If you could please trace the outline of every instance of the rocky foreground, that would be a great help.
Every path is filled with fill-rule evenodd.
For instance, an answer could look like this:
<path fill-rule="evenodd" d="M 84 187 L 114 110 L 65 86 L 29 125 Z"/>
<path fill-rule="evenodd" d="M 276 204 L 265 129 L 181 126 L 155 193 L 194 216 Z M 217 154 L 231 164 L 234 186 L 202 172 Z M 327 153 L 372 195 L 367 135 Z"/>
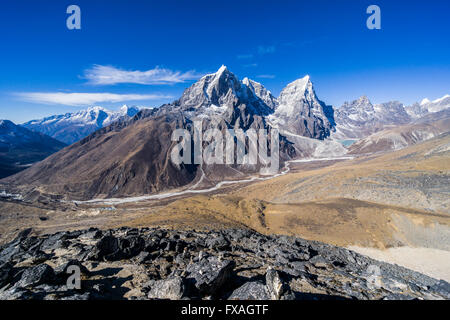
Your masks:
<path fill-rule="evenodd" d="M 400 267 L 376 261 L 343 248 L 286 236 L 265 236 L 248 230 L 238 229 L 208 232 L 121 228 L 107 231 L 92 229 L 82 231 L 62 232 L 51 235 L 33 236 L 31 229 L 24 230 L 11 242 L 0 247 L 0 299 L 232 299 L 236 300 L 259 299 L 450 299 L 450 284 Z M 67 285 L 69 276 L 68 269 L 73 265 L 78 266 L 81 273 L 81 289 L 69 289 Z"/>

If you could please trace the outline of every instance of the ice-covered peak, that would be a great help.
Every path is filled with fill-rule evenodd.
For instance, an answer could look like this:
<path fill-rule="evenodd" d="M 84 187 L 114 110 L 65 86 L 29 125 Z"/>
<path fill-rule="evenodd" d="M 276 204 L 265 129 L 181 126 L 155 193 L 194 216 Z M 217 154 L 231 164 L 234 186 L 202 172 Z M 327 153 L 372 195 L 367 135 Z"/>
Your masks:
<path fill-rule="evenodd" d="M 278 104 L 273 115 L 269 116 L 269 122 L 274 126 L 292 134 L 314 138 L 323 139 L 329 136 L 334 124 L 333 113 L 332 107 L 327 105 L 318 99 L 316 95 L 309 74 L 301 78 L 296 80 L 288 84 L 281 92 L 277 102 Z"/>
<path fill-rule="evenodd" d="M 278 101 L 280 105 L 290 105 L 294 104 L 299 101 L 305 99 L 309 100 L 313 100 L 316 98 L 311 80 L 309 74 L 304 77 L 296 80 L 287 85 L 282 91 L 279 96 Z"/>
<path fill-rule="evenodd" d="M 96 130 L 110 124 L 115 121 L 124 117 L 128 117 L 129 118 L 135 115 L 139 110 L 137 107 L 131 107 L 124 105 L 117 111 L 111 111 L 100 106 L 93 106 L 86 109 L 75 112 L 51 116 L 36 120 L 32 120 L 21 125 L 22 126 L 28 129 L 44 133 L 67 144 L 71 144 L 86 136 Z"/>
<path fill-rule="evenodd" d="M 85 111 L 90 112 L 97 112 L 104 111 L 102 112 L 107 112 L 109 111 L 104 108 L 100 106 L 93 106 L 91 107 L 87 107 L 89 108 Z"/>
<path fill-rule="evenodd" d="M 366 95 L 362 95 L 358 100 L 359 103 L 363 104 L 367 104 L 371 103 L 367 96 Z"/>
<path fill-rule="evenodd" d="M 273 96 L 271 92 L 268 90 L 260 83 L 246 77 L 242 80 L 242 84 L 248 87 L 253 94 L 260 99 L 268 106 L 272 109 L 275 109 L 278 103 L 277 104 L 277 99 Z"/>
<path fill-rule="evenodd" d="M 432 103 L 439 103 L 449 98 L 450 98 L 450 95 L 446 94 L 448 95 L 445 95 L 442 97 L 432 101 L 434 102 Z"/>
<path fill-rule="evenodd" d="M 120 109 L 120 111 L 121 115 L 128 116 L 132 117 L 133 116 L 137 113 L 139 112 L 139 108 L 135 106 L 129 106 L 125 104 Z"/>
<path fill-rule="evenodd" d="M 222 74 L 224 72 L 228 71 L 227 67 L 224 65 L 222 65 L 218 70 L 216 73 L 217 74 Z"/>
<path fill-rule="evenodd" d="M 241 84 L 235 75 L 228 70 L 226 66 L 222 65 L 216 73 L 206 75 L 200 79 L 187 89 L 184 92 L 178 103 L 188 108 L 197 108 L 203 106 L 212 106 L 210 105 L 220 106 L 231 105 L 234 98 L 239 97 L 241 93 Z"/>
<path fill-rule="evenodd" d="M 424 98 L 420 103 L 420 105 L 425 105 L 430 103 L 431 102 L 428 98 Z"/>

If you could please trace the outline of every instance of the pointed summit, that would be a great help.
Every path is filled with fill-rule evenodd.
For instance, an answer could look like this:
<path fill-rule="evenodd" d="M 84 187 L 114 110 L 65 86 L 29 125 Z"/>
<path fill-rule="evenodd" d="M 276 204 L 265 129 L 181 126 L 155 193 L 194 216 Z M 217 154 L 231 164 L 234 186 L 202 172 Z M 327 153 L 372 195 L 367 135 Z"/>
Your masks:
<path fill-rule="evenodd" d="M 297 102 L 305 99 L 311 101 L 317 99 L 314 92 L 313 85 L 308 74 L 302 78 L 296 80 L 288 84 L 282 91 L 278 99 L 280 105 L 291 106 Z"/>
<path fill-rule="evenodd" d="M 222 65 L 218 70 L 216 73 L 216 74 L 220 74 L 226 71 L 228 71 L 228 68 L 224 65 Z"/>
<path fill-rule="evenodd" d="M 364 103 L 370 103 L 370 101 L 366 95 L 362 95 L 358 100 L 359 102 Z"/>
<path fill-rule="evenodd" d="M 241 90 L 241 83 L 234 74 L 229 71 L 225 65 L 222 65 L 217 72 L 206 75 L 200 79 L 190 87 L 184 91 L 183 95 L 176 103 L 188 108 L 196 108 L 213 105 L 218 106 L 224 106 L 231 105 L 233 101 L 239 94 Z"/>
<path fill-rule="evenodd" d="M 332 107 L 328 106 L 317 98 L 309 74 L 290 83 L 282 90 L 278 99 L 278 106 L 273 114 L 270 118 L 271 123 L 275 126 L 293 134 L 319 139 L 323 139 L 329 136 L 334 124 L 333 113 Z"/>
<path fill-rule="evenodd" d="M 262 100 L 265 104 L 271 108 L 272 110 L 276 108 L 277 104 L 277 100 L 272 94 L 269 90 L 268 90 L 260 83 L 245 77 L 242 81 L 243 85 L 248 87 L 251 92 L 257 97 Z"/>
<path fill-rule="evenodd" d="M 129 106 L 125 104 L 120 108 L 120 112 L 122 115 L 132 117 L 139 112 L 139 108 L 135 106 Z"/>

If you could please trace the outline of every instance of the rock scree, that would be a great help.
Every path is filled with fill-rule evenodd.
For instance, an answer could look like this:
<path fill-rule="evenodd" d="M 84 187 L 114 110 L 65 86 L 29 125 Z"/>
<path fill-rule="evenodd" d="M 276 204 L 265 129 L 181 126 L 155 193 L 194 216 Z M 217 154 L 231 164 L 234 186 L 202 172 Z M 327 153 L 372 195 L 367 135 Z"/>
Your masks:
<path fill-rule="evenodd" d="M 266 236 L 247 229 L 231 229 L 218 231 L 170 230 L 159 228 L 146 228 L 138 229 L 125 227 L 106 231 L 93 228 L 85 230 L 61 232 L 50 235 L 35 236 L 30 228 L 22 232 L 11 242 L 0 246 L 0 300 L 29 299 L 66 300 L 109 299 L 184 299 L 263 300 L 396 299 L 450 299 L 450 284 L 401 267 L 377 261 L 343 248 L 289 236 Z M 69 285 L 69 266 L 77 266 L 80 271 L 80 290 Z"/>

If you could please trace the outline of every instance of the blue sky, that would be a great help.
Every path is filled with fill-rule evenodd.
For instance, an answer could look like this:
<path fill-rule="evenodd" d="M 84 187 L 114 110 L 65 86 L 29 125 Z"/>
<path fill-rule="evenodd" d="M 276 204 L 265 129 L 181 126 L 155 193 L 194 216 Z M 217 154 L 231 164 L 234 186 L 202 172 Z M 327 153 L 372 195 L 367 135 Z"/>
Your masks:
<path fill-rule="evenodd" d="M 193 0 L 188 1 L 96 0 L 27 0 L 3 0 L 0 4 L 0 118 L 13 120 L 18 123 L 45 116 L 79 110 L 94 103 L 114 110 L 124 103 L 148 106 L 156 106 L 174 100 L 200 75 L 216 71 L 223 63 L 241 79 L 246 76 L 262 83 L 276 95 L 290 82 L 306 74 L 310 74 L 319 98 L 329 104 L 336 106 L 365 94 L 375 103 L 398 99 L 407 104 L 426 98 L 435 99 L 450 93 L 450 25 L 448 21 L 450 2 L 446 0 L 413 1 L 347 0 L 283 1 L 243 0 L 239 1 Z M 67 30 L 66 25 L 66 7 L 76 3 L 81 9 L 81 30 Z M 381 30 L 366 29 L 366 7 L 376 3 L 381 9 Z"/>

